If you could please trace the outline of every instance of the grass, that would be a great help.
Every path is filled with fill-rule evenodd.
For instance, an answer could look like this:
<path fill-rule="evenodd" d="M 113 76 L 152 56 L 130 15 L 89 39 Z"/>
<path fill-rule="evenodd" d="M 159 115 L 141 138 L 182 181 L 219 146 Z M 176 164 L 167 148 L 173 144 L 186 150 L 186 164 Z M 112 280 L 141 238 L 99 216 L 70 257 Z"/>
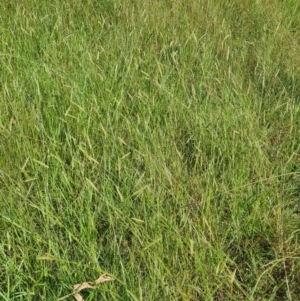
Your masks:
<path fill-rule="evenodd" d="M 70 293 L 74 284 L 95 279 L 105 273 L 116 279 L 84 293 L 85 300 L 172 300 L 177 301 L 198 300 L 300 300 L 300 235 L 299 210 L 300 192 L 300 120 L 299 116 L 300 74 L 299 40 L 300 8 L 298 1 L 222 1 L 136 1 L 43 1 L 29 0 L 12 4 L 8 1 L 1 2 L 0 103 L 0 295 L 3 300 L 56 300 Z"/>

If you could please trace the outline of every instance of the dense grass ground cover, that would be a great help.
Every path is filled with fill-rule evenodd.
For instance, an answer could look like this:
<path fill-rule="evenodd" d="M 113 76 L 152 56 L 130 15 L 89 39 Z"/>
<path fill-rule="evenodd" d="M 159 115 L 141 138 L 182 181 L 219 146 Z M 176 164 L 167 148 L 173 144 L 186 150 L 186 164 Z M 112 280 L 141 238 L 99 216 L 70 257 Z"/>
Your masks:
<path fill-rule="evenodd" d="M 56 300 L 71 292 L 74 284 L 95 279 L 105 273 L 116 279 L 84 293 L 85 300 L 175 300 L 300 300 L 300 176 L 300 121 L 299 117 L 300 75 L 300 6 L 297 0 L 278 1 L 229 0 L 121 1 L 6 1 L 0 3 L 1 26 L 0 75 L 0 300 Z"/>

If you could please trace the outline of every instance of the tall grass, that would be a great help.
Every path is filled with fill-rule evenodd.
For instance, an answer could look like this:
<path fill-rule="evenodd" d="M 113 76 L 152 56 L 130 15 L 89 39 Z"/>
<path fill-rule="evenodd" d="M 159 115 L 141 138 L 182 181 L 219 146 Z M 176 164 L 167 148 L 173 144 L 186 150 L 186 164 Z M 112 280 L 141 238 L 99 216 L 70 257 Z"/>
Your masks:
<path fill-rule="evenodd" d="M 74 284 L 93 279 L 104 273 L 111 275 L 115 280 L 83 294 L 86 300 L 196 300 L 300 300 L 299 200 L 300 144 L 300 120 L 299 115 L 300 73 L 299 40 L 300 8 L 298 1 L 232 1 L 197 0 L 183 1 L 40 1 L 1 2 L 0 101 L 0 295 L 3 300 L 56 300 L 71 292 Z"/>

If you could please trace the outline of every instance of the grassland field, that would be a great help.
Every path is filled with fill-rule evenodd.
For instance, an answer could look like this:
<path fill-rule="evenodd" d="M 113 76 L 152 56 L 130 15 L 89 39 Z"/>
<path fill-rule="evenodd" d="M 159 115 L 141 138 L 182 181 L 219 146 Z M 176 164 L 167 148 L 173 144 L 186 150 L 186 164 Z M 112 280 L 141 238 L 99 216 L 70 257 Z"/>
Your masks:
<path fill-rule="evenodd" d="M 246 301 L 300 301 L 300 2 L 296 0 L 189 0 L 157 1 L 142 0 L 13 1 L 3 0 L 0 4 L 0 300 L 49 301 L 74 300 L 73 285 L 92 281 L 105 274 L 114 279 L 80 292 L 85 301 Z"/>

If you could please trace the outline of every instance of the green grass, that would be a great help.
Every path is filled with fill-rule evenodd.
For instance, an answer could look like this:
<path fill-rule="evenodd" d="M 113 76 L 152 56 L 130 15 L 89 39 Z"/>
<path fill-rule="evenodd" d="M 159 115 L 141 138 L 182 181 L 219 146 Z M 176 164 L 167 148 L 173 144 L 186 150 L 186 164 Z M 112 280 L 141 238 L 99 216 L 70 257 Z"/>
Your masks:
<path fill-rule="evenodd" d="M 56 300 L 70 293 L 74 284 L 94 280 L 104 273 L 112 276 L 115 280 L 83 293 L 85 300 L 185 301 L 270 300 L 300 300 L 300 176 L 300 58 L 299 54 L 300 6 L 297 0 L 281 1 L 217 1 L 213 0 L 167 1 L 43 1 L 27 0 L 14 3 L 2 1 L 0 5 L 1 26 L 0 83 L 0 300 Z"/>

